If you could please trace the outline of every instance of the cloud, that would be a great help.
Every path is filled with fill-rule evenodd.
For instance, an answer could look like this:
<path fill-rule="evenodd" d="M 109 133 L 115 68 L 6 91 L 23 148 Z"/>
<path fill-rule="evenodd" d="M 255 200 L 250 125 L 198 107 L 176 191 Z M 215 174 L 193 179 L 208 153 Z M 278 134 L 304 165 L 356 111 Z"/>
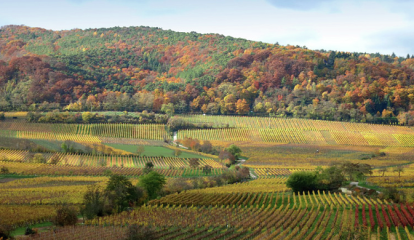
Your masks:
<path fill-rule="evenodd" d="M 149 26 L 183 32 L 217 33 L 230 36 L 265 42 L 305 46 L 311 49 L 318 49 L 366 52 L 377 52 L 388 54 L 394 52 L 398 55 L 414 54 L 412 43 L 414 39 L 410 31 L 414 26 L 414 14 L 410 14 L 414 6 L 414 0 L 295 0 L 288 1 L 276 0 L 212 0 L 208 1 L 180 0 L 42 0 L 35 1 L 29 0 L 4 1 L 0 19 L 0 25 L 11 24 L 24 24 L 30 26 L 56 30 L 79 28 L 94 28 L 120 26 Z"/>
<path fill-rule="evenodd" d="M 268 2 L 276 7 L 294 9 L 301 10 L 305 10 L 312 9 L 318 7 L 322 4 L 326 2 L 331 2 L 334 0 L 311 0 L 313 1 L 305 0 L 267 0 Z"/>
<path fill-rule="evenodd" d="M 70 2 L 78 4 L 84 3 L 88 1 L 91 1 L 89 0 L 67 0 Z"/>
<path fill-rule="evenodd" d="M 339 11 L 338 5 L 361 3 L 368 3 L 373 5 L 388 5 L 390 9 L 392 9 L 395 11 L 407 12 L 411 12 L 410 8 L 407 9 L 406 6 L 410 6 L 414 2 L 411 0 L 311 0 L 313 1 L 307 0 L 265 0 L 269 3 L 275 7 L 278 8 L 292 9 L 301 11 L 312 10 L 324 7 L 332 11 L 332 10 Z"/>
<path fill-rule="evenodd" d="M 414 55 L 414 45 L 412 44 L 414 41 L 414 32 L 408 31 L 404 29 L 395 29 L 393 30 L 387 31 L 375 34 L 369 36 L 369 40 L 372 44 L 371 43 L 371 48 L 377 52 L 382 52 L 388 54 L 394 53 L 398 56 L 404 56 L 404 58 L 407 54 Z"/>

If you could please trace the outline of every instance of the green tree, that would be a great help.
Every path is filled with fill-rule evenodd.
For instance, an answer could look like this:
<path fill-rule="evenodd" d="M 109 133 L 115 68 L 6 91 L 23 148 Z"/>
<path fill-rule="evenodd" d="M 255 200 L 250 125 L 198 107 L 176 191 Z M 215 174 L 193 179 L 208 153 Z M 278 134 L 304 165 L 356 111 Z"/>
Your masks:
<path fill-rule="evenodd" d="M 84 195 L 83 200 L 83 205 L 84 205 L 81 209 L 82 216 L 86 219 L 92 219 L 98 216 L 99 217 L 106 216 L 104 215 L 109 215 L 111 212 L 110 208 L 106 207 L 107 205 L 107 196 L 106 196 L 104 191 L 99 187 L 95 185 L 89 185 L 88 189 Z"/>
<path fill-rule="evenodd" d="M 61 148 L 64 153 L 67 153 L 69 151 L 68 144 L 67 146 L 66 142 L 64 142 L 61 144 Z"/>
<path fill-rule="evenodd" d="M 316 190 L 318 185 L 317 178 L 317 176 L 315 172 L 309 172 L 303 171 L 301 172 L 295 172 L 289 176 L 289 177 L 286 183 L 287 187 L 291 187 L 294 192 L 299 192 Z"/>
<path fill-rule="evenodd" d="M 321 170 L 318 168 L 319 171 L 316 172 L 317 178 L 318 189 L 325 190 L 332 190 L 337 189 L 341 186 L 342 186 L 346 179 L 341 169 L 335 166 L 333 166 L 328 168 Z"/>
<path fill-rule="evenodd" d="M 172 116 L 174 113 L 175 112 L 173 103 L 170 103 L 166 104 L 162 104 L 161 111 L 170 116 Z"/>
<path fill-rule="evenodd" d="M 146 190 L 147 193 L 150 200 L 156 198 L 162 189 L 166 182 L 165 176 L 154 171 L 152 171 L 149 173 L 141 176 L 139 180 L 138 186 L 139 186 Z"/>
<path fill-rule="evenodd" d="M 115 210 L 119 212 L 123 211 L 125 208 L 133 206 L 139 201 L 142 196 L 143 198 L 143 192 L 137 187 L 133 186 L 129 179 L 121 175 L 117 175 L 113 174 L 110 178 L 106 187 L 105 191 L 107 195 Z"/>
<path fill-rule="evenodd" d="M 143 169 L 144 174 L 147 174 L 153 170 L 154 166 L 155 165 L 151 162 L 147 162 L 145 165 L 144 170 Z"/>
<path fill-rule="evenodd" d="M 236 159 L 237 161 L 240 158 L 242 151 L 239 147 L 233 144 L 229 146 L 226 150 L 233 155 Z"/>
<path fill-rule="evenodd" d="M 368 164 L 362 164 L 356 163 L 346 162 L 342 164 L 341 163 L 340 168 L 344 174 L 348 176 L 350 181 L 352 181 L 356 179 L 364 178 L 366 174 L 372 174 L 372 167 Z"/>
<path fill-rule="evenodd" d="M 84 123 L 89 123 L 92 118 L 93 118 L 93 114 L 89 112 L 83 112 L 82 115 L 82 119 Z"/>

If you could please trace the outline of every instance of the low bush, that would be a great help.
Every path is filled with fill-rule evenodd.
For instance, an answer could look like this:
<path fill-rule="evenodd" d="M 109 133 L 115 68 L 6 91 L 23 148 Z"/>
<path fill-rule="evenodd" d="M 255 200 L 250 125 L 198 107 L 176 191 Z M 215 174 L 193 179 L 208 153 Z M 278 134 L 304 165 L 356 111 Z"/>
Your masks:
<path fill-rule="evenodd" d="M 126 235 L 126 240 L 153 240 L 157 239 L 155 235 L 155 231 L 152 229 L 148 227 L 135 224 L 129 226 Z"/>
<path fill-rule="evenodd" d="M 76 224 L 78 219 L 77 216 L 77 210 L 73 207 L 65 204 L 60 206 L 56 209 L 56 215 L 53 219 L 52 222 L 57 226 L 69 226 L 74 225 Z"/>

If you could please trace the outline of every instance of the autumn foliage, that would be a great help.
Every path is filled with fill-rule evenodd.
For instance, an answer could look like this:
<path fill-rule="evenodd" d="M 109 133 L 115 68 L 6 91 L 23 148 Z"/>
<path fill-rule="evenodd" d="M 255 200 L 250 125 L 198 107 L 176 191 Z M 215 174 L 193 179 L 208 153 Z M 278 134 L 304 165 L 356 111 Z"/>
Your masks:
<path fill-rule="evenodd" d="M 44 110 L 57 108 L 75 111 L 95 110 L 144 111 L 178 113 L 195 112 L 200 113 L 242 115 L 250 114 L 362 122 L 414 124 L 414 58 L 389 55 L 310 50 L 304 47 L 263 43 L 228 37 L 216 34 L 178 33 L 157 28 L 139 27 L 54 31 L 44 29 L 10 25 L 0 28 L 0 86 L 6 90 L 0 98 L 0 110 Z"/>

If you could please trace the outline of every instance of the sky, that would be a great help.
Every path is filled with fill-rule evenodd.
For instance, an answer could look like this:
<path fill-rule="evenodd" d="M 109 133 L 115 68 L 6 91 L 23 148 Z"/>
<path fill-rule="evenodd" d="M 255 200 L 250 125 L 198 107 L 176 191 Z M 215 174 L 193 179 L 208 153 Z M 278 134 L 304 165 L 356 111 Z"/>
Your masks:
<path fill-rule="evenodd" d="M 207 1 L 191 0 L 12 0 L 0 0 L 0 26 L 12 24 L 56 30 L 65 30 L 77 28 L 82 29 L 121 26 L 147 26 L 183 32 L 215 33 L 270 43 L 278 43 L 282 45 L 294 45 L 305 46 L 310 49 L 318 49 L 389 54 L 394 53 L 399 56 L 414 55 L 414 15 L 412 11 L 414 7 L 414 0 L 211 0 Z"/>

